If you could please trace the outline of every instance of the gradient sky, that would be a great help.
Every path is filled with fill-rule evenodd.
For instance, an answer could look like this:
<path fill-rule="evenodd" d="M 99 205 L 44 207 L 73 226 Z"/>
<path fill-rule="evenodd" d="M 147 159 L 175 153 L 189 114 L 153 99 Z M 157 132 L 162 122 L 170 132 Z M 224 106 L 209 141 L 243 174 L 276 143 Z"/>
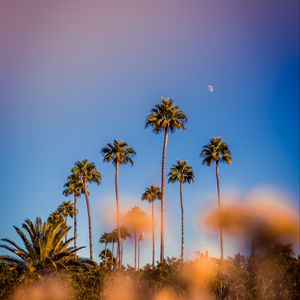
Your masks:
<path fill-rule="evenodd" d="M 90 186 L 95 256 L 100 252 L 99 235 L 111 228 L 107 221 L 107 211 L 115 207 L 113 166 L 102 163 L 101 147 L 116 138 L 127 141 L 137 152 L 134 168 L 122 167 L 120 171 L 120 197 L 122 209 L 126 210 L 137 204 L 150 213 L 150 206 L 139 200 L 146 186 L 160 183 L 160 168 L 163 137 L 144 129 L 145 119 L 153 105 L 159 102 L 161 96 L 173 98 L 189 118 L 187 130 L 170 136 L 167 158 L 167 169 L 178 159 L 186 159 L 195 169 L 196 183 L 184 187 L 186 211 L 186 255 L 190 258 L 196 250 L 207 251 L 212 255 L 219 255 L 218 237 L 198 225 L 201 212 L 211 204 L 216 204 L 216 186 L 214 169 L 202 166 L 199 155 L 202 146 L 213 136 L 222 136 L 232 148 L 234 163 L 230 166 L 221 165 L 221 187 L 224 196 L 248 193 L 258 187 L 271 187 L 279 190 L 293 200 L 296 208 L 299 193 L 299 1 L 291 0 L 225 0 L 178 1 L 172 0 L 146 1 L 17 1 L 5 0 L 0 2 L 0 133 L 1 137 L 0 158 L 1 172 L 0 191 L 0 237 L 17 238 L 12 225 L 21 225 L 25 218 L 40 216 L 44 219 L 63 201 L 62 188 L 74 162 L 86 158 L 95 162 L 104 177 L 101 186 Z M 180 252 L 180 213 L 178 185 L 168 185 L 166 192 L 166 256 L 178 256 Z M 89 245 L 85 202 L 82 196 L 79 205 L 79 245 Z M 143 242 L 142 262 L 151 262 L 151 242 Z M 225 255 L 231 255 L 237 251 L 225 237 Z M 126 257 L 126 263 L 134 263 L 130 252 Z M 208 84 L 214 85 L 215 91 L 211 94 L 207 88 Z M 81 251 L 82 256 L 89 256 L 87 248 Z M 159 248 L 157 235 L 157 259 Z M 124 247 L 131 247 L 129 241 Z"/>

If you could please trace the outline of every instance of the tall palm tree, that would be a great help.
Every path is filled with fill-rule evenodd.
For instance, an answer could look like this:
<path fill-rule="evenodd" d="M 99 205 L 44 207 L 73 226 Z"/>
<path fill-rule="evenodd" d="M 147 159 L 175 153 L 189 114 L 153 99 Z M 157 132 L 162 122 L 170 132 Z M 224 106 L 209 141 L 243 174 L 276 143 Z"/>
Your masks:
<path fill-rule="evenodd" d="M 104 248 L 105 252 L 107 248 L 107 244 L 110 243 L 110 238 L 109 233 L 105 232 L 106 233 L 102 234 L 99 240 L 99 243 L 101 243 L 105 245 L 105 250 Z"/>
<path fill-rule="evenodd" d="M 68 201 L 65 201 L 59 206 L 57 210 L 64 218 L 66 225 L 67 227 L 68 225 L 68 217 L 73 218 L 74 214 L 74 204 L 72 204 L 70 200 L 66 200 Z M 65 240 L 66 241 L 67 239 L 67 235 L 66 233 Z"/>
<path fill-rule="evenodd" d="M 128 239 L 126 238 L 131 238 L 131 235 L 128 230 L 124 225 L 121 225 L 120 228 L 121 245 L 121 260 L 123 261 L 124 245 L 124 240 Z"/>
<path fill-rule="evenodd" d="M 83 190 L 85 195 L 88 215 L 89 235 L 90 257 L 91 260 L 93 260 L 92 229 L 92 225 L 89 196 L 88 186 L 88 182 L 89 183 L 95 182 L 98 186 L 102 181 L 102 175 L 97 169 L 94 163 L 90 162 L 86 159 L 82 161 L 77 161 L 71 171 L 75 175 L 73 176 L 77 176 L 82 179 L 83 186 Z"/>
<path fill-rule="evenodd" d="M 230 149 L 226 142 L 225 143 L 221 137 L 212 137 L 209 144 L 203 146 L 203 150 L 201 152 L 200 156 L 203 158 L 202 163 L 204 165 L 211 166 L 215 161 L 216 169 L 215 168 L 217 182 L 218 202 L 218 207 L 220 210 L 221 206 L 220 181 L 219 174 L 219 163 L 221 162 L 231 164 L 233 160 L 232 161 L 231 153 Z M 221 257 L 222 262 L 224 258 L 223 238 L 223 234 L 222 227 L 220 224 L 220 239 Z"/>
<path fill-rule="evenodd" d="M 71 195 L 75 196 L 74 197 L 74 246 L 76 249 L 77 241 L 77 222 L 78 208 L 77 200 L 80 195 L 85 192 L 84 191 L 82 179 L 79 176 L 75 174 L 70 174 L 72 175 L 68 176 L 66 184 L 64 186 L 65 190 L 64 188 L 63 194 L 67 197 Z"/>
<path fill-rule="evenodd" d="M 154 211 L 154 201 L 158 199 L 160 200 L 161 198 L 161 191 L 159 187 L 159 186 L 152 185 L 148 188 L 145 189 L 147 190 L 143 193 L 142 198 L 142 200 L 145 200 L 152 204 L 152 209 L 152 267 L 154 267 L 155 263 L 155 233 L 154 224 L 155 220 Z"/>
<path fill-rule="evenodd" d="M 40 272 L 39 273 L 55 271 L 61 269 L 66 269 L 66 267 L 76 263 L 85 262 L 74 255 L 75 252 L 85 247 L 75 248 L 69 246 L 75 237 L 73 237 L 64 242 L 63 238 L 70 229 L 63 220 L 57 223 L 43 222 L 40 218 L 36 218 L 35 223 L 28 219 L 22 224 L 23 231 L 14 225 L 14 228 L 21 239 L 24 245 L 23 247 L 9 239 L 1 239 L 7 244 L 1 244 L 0 247 L 9 251 L 15 255 L 15 256 L 6 255 L 0 256 L 0 261 L 24 271 L 32 273 Z"/>
<path fill-rule="evenodd" d="M 168 183 L 172 183 L 179 182 L 180 186 L 180 194 L 181 216 L 181 259 L 183 262 L 184 256 L 184 215 L 183 194 L 183 184 L 186 183 L 190 183 L 194 181 L 194 173 L 192 167 L 188 165 L 187 161 L 185 160 L 182 161 L 178 160 L 177 163 L 172 166 L 168 175 L 169 177 Z"/>
<path fill-rule="evenodd" d="M 177 106 L 174 105 L 174 101 L 169 98 L 161 98 L 162 102 L 154 106 L 151 111 L 147 118 L 145 127 L 152 127 L 154 133 L 164 132 L 164 141 L 162 155 L 161 188 L 161 242 L 160 261 L 162 262 L 164 259 L 164 209 L 165 201 L 164 197 L 165 191 L 165 177 L 166 155 L 168 139 L 168 132 L 174 133 L 176 129 L 185 129 L 185 125 L 187 121 L 187 118 L 183 111 Z"/>
<path fill-rule="evenodd" d="M 138 240 L 139 232 L 142 231 L 145 225 L 146 221 L 146 215 L 144 211 L 140 208 L 138 206 L 134 206 L 126 213 L 126 217 L 125 218 L 129 229 L 130 228 L 134 234 L 134 267 L 136 271 L 137 269 L 137 254 Z"/>
<path fill-rule="evenodd" d="M 104 157 L 103 162 L 112 162 L 115 168 L 115 182 L 116 204 L 116 221 L 118 233 L 118 251 L 117 255 L 119 260 L 118 262 L 120 270 L 122 265 L 121 248 L 120 224 L 120 217 L 119 194 L 118 184 L 119 168 L 120 165 L 125 165 L 129 163 L 132 167 L 135 164 L 132 158 L 136 153 L 132 147 L 129 147 L 127 143 L 119 140 L 114 140 L 113 143 L 110 143 L 106 146 L 102 148 L 101 152 Z"/>
<path fill-rule="evenodd" d="M 105 232 L 104 235 L 103 233 L 99 240 L 99 243 L 104 243 L 105 246 L 104 251 L 104 255 L 103 259 L 105 263 L 106 262 L 107 246 L 108 242 L 109 244 L 111 239 L 109 233 Z"/>
<path fill-rule="evenodd" d="M 138 241 L 138 270 L 140 270 L 140 242 L 143 241 L 144 241 L 144 234 L 143 232 L 139 234 Z"/>
<path fill-rule="evenodd" d="M 114 256 L 114 246 L 116 242 L 117 244 L 118 240 L 118 231 L 119 230 L 115 229 L 111 232 L 110 233 L 110 241 L 112 245 L 112 253 Z"/>
<path fill-rule="evenodd" d="M 62 217 L 61 213 L 56 210 L 57 211 L 52 212 L 49 216 L 47 220 L 47 222 L 51 223 L 52 224 L 56 224 L 61 222 L 64 221 L 63 216 Z"/>

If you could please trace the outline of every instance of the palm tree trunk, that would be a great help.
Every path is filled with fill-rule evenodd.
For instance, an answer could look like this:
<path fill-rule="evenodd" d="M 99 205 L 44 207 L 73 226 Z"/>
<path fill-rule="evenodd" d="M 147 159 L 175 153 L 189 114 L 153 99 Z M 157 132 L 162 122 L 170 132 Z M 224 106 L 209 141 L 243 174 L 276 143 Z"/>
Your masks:
<path fill-rule="evenodd" d="M 105 267 L 106 267 L 107 262 L 106 261 L 106 256 L 107 252 L 106 254 L 107 250 L 107 243 L 105 243 L 105 247 L 104 252 L 105 250 L 104 255 L 104 259 L 105 265 L 104 263 Z"/>
<path fill-rule="evenodd" d="M 134 253 L 134 267 L 136 271 L 137 265 L 137 252 L 136 254 L 137 250 L 137 231 L 135 228 L 135 233 L 134 233 L 135 235 L 134 240 L 135 238 Z"/>
<path fill-rule="evenodd" d="M 123 250 L 124 240 L 122 237 L 121 242 L 121 261 L 123 261 Z"/>
<path fill-rule="evenodd" d="M 114 270 L 115 269 L 114 256 L 114 246 L 115 242 L 112 242 L 112 269 Z"/>
<path fill-rule="evenodd" d="M 69 217 L 65 216 L 65 220 L 66 228 L 68 225 L 68 218 Z M 66 232 L 65 239 L 65 243 L 67 240 L 67 234 Z"/>
<path fill-rule="evenodd" d="M 138 241 L 138 271 L 140 268 L 140 238 Z"/>
<path fill-rule="evenodd" d="M 160 261 L 162 262 L 164 259 L 164 207 L 165 201 L 164 203 L 165 185 L 165 175 L 166 159 L 166 155 L 168 139 L 168 128 L 165 129 L 164 138 L 164 142 L 162 156 L 162 169 L 161 188 L 161 246 Z"/>
<path fill-rule="evenodd" d="M 120 216 L 119 199 L 118 182 L 119 168 L 119 164 L 117 161 L 115 168 L 116 166 L 115 179 L 115 186 L 116 200 L 117 216 L 116 216 L 118 236 L 118 244 L 117 252 L 118 266 L 120 270 L 122 265 L 122 264 L 120 245 L 121 247 L 120 234 L 120 227 L 119 222 Z"/>
<path fill-rule="evenodd" d="M 88 216 L 89 233 L 89 237 L 90 255 L 90 259 L 93 260 L 93 252 L 92 235 L 92 226 L 91 215 L 90 206 L 89 195 L 88 191 L 87 184 L 86 180 L 84 178 L 84 189 L 86 201 Z"/>
<path fill-rule="evenodd" d="M 220 187 L 219 170 L 218 160 L 216 163 L 216 176 L 217 182 L 218 200 L 218 209 L 221 209 L 221 202 Z M 221 261 L 223 261 L 224 257 L 223 239 L 223 235 L 222 224 L 220 224 L 220 241 L 221 257 Z"/>
<path fill-rule="evenodd" d="M 152 201 L 152 267 L 154 267 L 155 263 L 155 238 L 154 223 L 155 219 L 154 221 L 154 201 Z"/>
<path fill-rule="evenodd" d="M 183 262 L 184 256 L 184 214 L 183 197 L 183 184 L 184 183 L 180 182 L 180 196 L 181 212 L 181 234 L 181 259 Z"/>
<path fill-rule="evenodd" d="M 77 197 L 74 193 L 74 248 L 78 247 L 77 246 Z"/>

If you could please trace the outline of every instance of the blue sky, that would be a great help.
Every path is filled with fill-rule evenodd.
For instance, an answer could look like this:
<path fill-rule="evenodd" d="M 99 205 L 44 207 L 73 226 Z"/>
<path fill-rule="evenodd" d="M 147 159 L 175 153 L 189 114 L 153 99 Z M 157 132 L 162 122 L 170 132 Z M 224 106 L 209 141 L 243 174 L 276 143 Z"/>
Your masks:
<path fill-rule="evenodd" d="M 123 210 L 129 209 L 131 205 L 139 205 L 150 213 L 150 207 L 139 199 L 145 188 L 152 183 L 159 184 L 163 135 L 155 135 L 148 129 L 144 129 L 145 119 L 153 105 L 159 102 L 161 96 L 173 98 L 189 118 L 187 130 L 170 136 L 168 149 L 167 168 L 178 159 L 187 159 L 196 172 L 196 183 L 185 187 L 187 257 L 191 257 L 195 250 L 208 251 L 213 255 L 218 255 L 218 237 L 198 227 L 200 212 L 216 200 L 216 186 L 213 168 L 202 167 L 199 155 L 202 146 L 213 136 L 222 136 L 231 147 L 234 161 L 233 165 L 221 167 L 221 187 L 224 195 L 248 192 L 257 187 L 266 186 L 280 190 L 293 200 L 296 207 L 299 196 L 299 4 L 295 1 L 237 1 L 167 1 L 133 1 L 89 1 L 39 3 L 35 0 L 23 3 L 5 2 L 0 4 L 1 27 L 0 74 L 0 132 L 1 136 L 0 161 L 2 172 L 0 184 L 1 196 L 0 209 L 1 237 L 16 238 L 12 225 L 20 225 L 25 218 L 46 217 L 63 201 L 62 187 L 75 161 L 86 158 L 95 162 L 103 176 L 103 184 L 90 187 L 94 230 L 94 252 L 99 253 L 98 237 L 110 227 L 106 221 L 107 210 L 114 207 L 114 168 L 102 162 L 101 147 L 116 138 L 127 141 L 137 152 L 134 168 L 122 167 L 120 173 L 120 194 Z M 168 185 L 166 193 L 167 231 L 166 252 L 168 256 L 179 256 L 180 218 L 178 185 Z M 88 245 L 86 209 L 83 197 L 79 205 L 79 245 Z M 142 255 L 143 262 L 151 261 L 149 242 L 145 242 Z M 225 254 L 232 255 L 237 249 L 226 245 Z M 214 85 L 215 91 L 211 94 L 207 88 L 208 84 Z M 131 253 L 126 256 L 126 262 L 132 263 Z M 88 248 L 80 253 L 88 256 Z"/>

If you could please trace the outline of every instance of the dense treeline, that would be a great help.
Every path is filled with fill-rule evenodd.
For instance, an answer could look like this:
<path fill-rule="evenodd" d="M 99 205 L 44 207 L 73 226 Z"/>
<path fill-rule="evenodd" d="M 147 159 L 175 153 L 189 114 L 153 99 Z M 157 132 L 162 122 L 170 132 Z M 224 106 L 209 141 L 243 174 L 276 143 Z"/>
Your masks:
<path fill-rule="evenodd" d="M 117 281 L 115 288 L 110 291 L 106 289 L 106 285 L 114 280 L 111 276 L 118 276 L 119 272 L 108 271 L 104 265 L 90 265 L 85 268 L 79 268 L 72 266 L 55 273 L 57 278 L 67 287 L 68 295 L 67 299 L 85 299 L 90 300 L 109 299 L 122 300 L 155 299 L 155 295 L 167 290 L 166 300 L 177 299 L 264 299 L 299 299 L 300 291 L 300 259 L 293 256 L 290 247 L 276 245 L 269 253 L 247 257 L 238 254 L 232 258 L 225 259 L 222 264 L 219 259 L 209 258 L 204 255 L 200 255 L 194 260 L 183 263 L 180 259 L 167 259 L 153 267 L 147 264 L 142 270 L 138 271 L 128 268 L 122 272 L 121 282 Z M 1 263 L 0 281 L 1 299 L 7 299 L 21 286 L 30 297 L 30 289 L 25 289 L 33 283 L 46 281 L 45 277 L 38 277 L 37 273 L 25 277 L 21 270 L 14 269 L 5 264 Z M 132 289 L 125 284 L 129 280 L 134 283 L 134 291 L 130 290 L 130 298 L 126 296 L 127 291 L 121 290 L 123 297 L 114 294 L 116 290 L 120 289 L 120 285 L 124 284 L 125 288 Z M 54 298 L 46 299 L 64 299 L 54 292 Z M 189 277 L 185 275 L 185 268 L 191 273 Z M 49 287 L 43 287 L 45 292 L 49 292 Z M 196 295 L 202 295 L 202 298 L 192 298 Z M 210 265 L 217 268 L 211 270 Z M 36 298 L 22 298 L 35 300 Z M 132 292 L 136 297 L 131 296 Z M 111 295 L 115 295 L 113 299 Z"/>

